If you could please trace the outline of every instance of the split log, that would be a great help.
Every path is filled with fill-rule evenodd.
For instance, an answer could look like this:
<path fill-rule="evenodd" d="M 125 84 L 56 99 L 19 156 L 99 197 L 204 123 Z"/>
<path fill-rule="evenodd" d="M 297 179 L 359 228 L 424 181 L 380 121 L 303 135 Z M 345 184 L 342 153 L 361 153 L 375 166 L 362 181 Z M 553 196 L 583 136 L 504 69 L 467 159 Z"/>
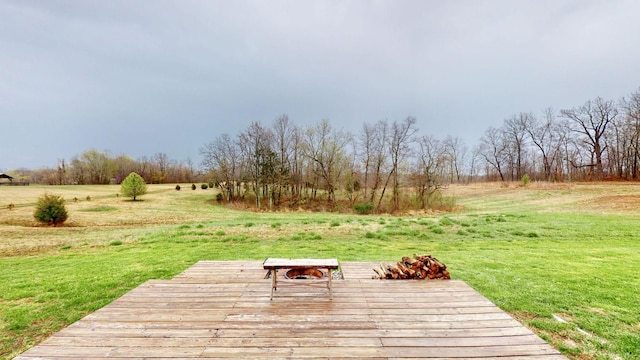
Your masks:
<path fill-rule="evenodd" d="M 379 278 L 381 279 L 386 277 L 385 271 L 383 269 L 379 268 L 375 268 L 373 269 L 376 274 L 375 276 L 374 274 L 374 278 Z"/>

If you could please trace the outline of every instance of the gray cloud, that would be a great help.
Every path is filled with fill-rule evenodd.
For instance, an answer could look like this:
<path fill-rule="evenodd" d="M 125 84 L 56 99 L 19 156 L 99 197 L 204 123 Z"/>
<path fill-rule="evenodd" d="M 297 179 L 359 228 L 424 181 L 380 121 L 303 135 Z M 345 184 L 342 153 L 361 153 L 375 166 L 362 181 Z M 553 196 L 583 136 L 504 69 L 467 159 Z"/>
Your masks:
<path fill-rule="evenodd" d="M 616 100 L 640 87 L 638 68 L 640 27 L 634 16 L 640 12 L 640 4 L 635 1 L 260 1 L 137 1 L 0 1 L 0 115 L 3 150 L 0 154 L 0 168 L 54 166 L 57 159 L 68 159 L 91 148 L 138 157 L 164 152 L 176 160 L 199 160 L 198 149 L 220 133 L 236 134 L 254 120 L 267 124 L 284 112 L 299 126 L 327 119 L 334 125 L 357 133 L 363 123 L 383 119 L 400 120 L 409 115 L 417 116 L 420 133 L 459 136 L 472 146 L 488 126 L 499 126 L 505 118 L 522 111 L 539 112 L 545 107 L 563 108 L 577 106 L 597 96 Z"/>

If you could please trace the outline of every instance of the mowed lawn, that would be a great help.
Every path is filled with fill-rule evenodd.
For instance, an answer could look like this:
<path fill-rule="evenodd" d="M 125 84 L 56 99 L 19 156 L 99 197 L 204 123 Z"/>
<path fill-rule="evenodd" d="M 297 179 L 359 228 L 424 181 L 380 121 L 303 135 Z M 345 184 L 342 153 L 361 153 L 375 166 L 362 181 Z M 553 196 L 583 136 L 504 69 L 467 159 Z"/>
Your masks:
<path fill-rule="evenodd" d="M 514 184 L 476 184 L 450 187 L 446 193 L 455 197 L 460 209 L 454 213 L 426 213 L 401 216 L 322 213 L 295 211 L 275 213 L 234 210 L 215 204 L 215 190 L 190 189 L 187 183 L 177 192 L 172 185 L 151 185 L 149 193 L 136 202 L 116 196 L 119 186 L 54 186 L 0 187 L 0 358 L 11 358 L 67 325 L 100 308 L 148 279 L 168 279 L 200 260 L 261 260 L 267 257 L 335 257 L 340 260 L 394 262 L 407 255 L 429 253 L 447 264 L 453 278 L 463 280 L 573 359 L 640 359 L 640 185 L 632 183 L 566 184 L 534 183 L 525 188 Z M 47 192 L 65 196 L 70 216 L 66 226 L 56 228 L 35 226 L 32 214 L 37 197 Z"/>

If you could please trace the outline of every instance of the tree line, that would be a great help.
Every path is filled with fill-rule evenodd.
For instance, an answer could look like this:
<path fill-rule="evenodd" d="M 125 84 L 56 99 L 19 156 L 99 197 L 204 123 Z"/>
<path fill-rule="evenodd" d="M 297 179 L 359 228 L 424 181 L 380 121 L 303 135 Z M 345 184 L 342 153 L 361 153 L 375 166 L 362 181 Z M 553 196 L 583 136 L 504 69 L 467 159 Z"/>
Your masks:
<path fill-rule="evenodd" d="M 234 136 L 222 133 L 200 148 L 201 162 L 171 160 L 164 152 L 135 160 L 125 155 L 113 156 L 106 152 L 90 150 L 68 161 L 61 160 L 55 168 L 31 171 L 31 182 L 55 184 L 97 184 L 118 183 L 131 172 L 136 172 L 148 183 L 177 183 L 205 181 L 215 183 L 224 201 L 250 201 L 258 208 L 272 208 L 284 205 L 299 205 L 311 201 L 322 201 L 335 206 L 342 198 L 351 204 L 367 204 L 375 211 L 393 211 L 408 207 L 422 209 L 437 206 L 442 199 L 439 190 L 449 184 L 476 181 L 519 181 L 526 175 L 530 180 L 553 181 L 577 181 L 610 179 L 637 180 L 640 174 L 640 89 L 617 101 L 595 98 L 575 107 L 558 111 L 548 108 L 538 114 L 523 112 L 506 118 L 501 127 L 489 127 L 480 138 L 476 147 L 469 149 L 462 139 L 451 136 L 440 138 L 419 133 L 416 119 L 410 116 L 402 120 L 366 122 L 356 134 L 338 129 L 325 119 L 308 126 L 298 126 L 285 115 L 280 116 L 267 125 L 255 121 Z"/>
<path fill-rule="evenodd" d="M 598 97 L 575 107 L 557 112 L 550 108 L 545 109 L 542 114 L 520 113 L 507 118 L 500 128 L 491 127 L 486 130 L 474 152 L 473 161 L 479 161 L 480 168 L 471 165 L 470 170 L 490 180 L 519 180 L 525 174 L 536 180 L 556 181 L 587 180 L 637 180 L 640 175 L 640 89 L 617 101 Z"/>
<path fill-rule="evenodd" d="M 364 124 L 359 133 L 355 134 L 334 128 L 328 120 L 322 120 L 310 126 L 298 127 L 285 114 L 274 120 L 270 127 L 256 121 L 235 137 L 223 134 L 201 148 L 202 167 L 216 183 L 225 201 L 251 200 L 259 208 L 271 208 L 283 205 L 296 206 L 315 201 L 324 201 L 333 207 L 343 199 L 351 205 L 368 204 L 371 210 L 392 212 L 406 208 L 428 208 L 441 199 L 438 190 L 447 183 L 461 181 L 466 147 L 460 139 L 451 137 L 440 140 L 432 136 L 419 135 L 415 117 L 391 122 L 385 120 Z"/>
<path fill-rule="evenodd" d="M 356 135 L 336 129 L 325 119 L 312 126 L 298 127 L 284 114 L 267 127 L 257 121 L 233 138 L 226 134 L 218 137 L 201 149 L 202 166 L 215 180 L 227 201 L 243 200 L 249 193 L 257 208 L 277 206 L 284 200 L 295 203 L 318 199 L 318 193 L 329 203 L 335 203 L 338 190 L 353 204 L 358 202 L 371 204 L 376 210 L 395 211 L 407 207 L 424 209 L 440 205 L 441 197 L 439 190 L 448 184 L 475 181 L 520 181 L 524 178 L 543 181 L 637 180 L 640 174 L 640 89 L 617 101 L 598 98 L 587 101 L 582 105 L 556 112 L 551 108 L 544 109 L 541 114 L 519 113 L 505 119 L 501 127 L 489 127 L 481 137 L 477 146 L 470 150 L 460 138 L 450 136 L 440 139 L 431 135 L 419 134 L 415 118 L 409 117 L 401 121 L 365 123 Z"/>
<path fill-rule="evenodd" d="M 140 175 L 146 183 L 156 184 L 161 183 L 179 183 L 200 181 L 202 177 L 198 170 L 198 166 L 192 160 L 179 161 L 171 159 L 164 153 L 157 153 L 149 158 L 145 156 L 135 159 L 125 155 L 114 156 L 110 152 L 90 149 L 68 161 L 64 159 L 59 160 L 56 167 L 51 168 L 37 169 L 33 170 L 23 169 L 14 170 L 13 173 L 18 173 L 20 178 L 36 183 L 54 185 L 66 185 L 70 184 L 85 185 L 108 184 L 120 184 L 130 173 L 134 172 Z"/>

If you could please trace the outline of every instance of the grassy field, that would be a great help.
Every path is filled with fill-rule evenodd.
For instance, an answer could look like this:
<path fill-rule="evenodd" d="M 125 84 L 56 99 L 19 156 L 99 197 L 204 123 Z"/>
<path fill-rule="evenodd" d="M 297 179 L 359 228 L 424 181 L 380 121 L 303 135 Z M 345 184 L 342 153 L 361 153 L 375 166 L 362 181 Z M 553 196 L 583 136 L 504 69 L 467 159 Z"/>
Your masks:
<path fill-rule="evenodd" d="M 396 262 L 402 256 L 428 252 L 448 265 L 453 277 L 465 281 L 572 359 L 640 359 L 640 184 L 614 183 L 559 185 L 540 183 L 524 188 L 515 185 L 479 184 L 451 187 L 446 192 L 456 197 L 460 210 L 450 214 L 415 214 L 400 217 L 301 212 L 261 213 L 227 209 L 215 204 L 213 190 L 174 190 L 174 185 L 151 185 L 149 194 L 134 202 L 117 196 L 118 186 L 0 187 L 0 358 L 11 358 L 85 315 L 102 307 L 148 279 L 169 279 L 199 260 L 263 259 L 270 256 L 287 257 L 336 257 L 340 260 Z M 36 226 L 32 214 L 36 200 L 44 191 L 65 196 L 70 216 L 66 226 L 55 228 Z M 554 314 L 567 321 L 559 323 Z"/>

